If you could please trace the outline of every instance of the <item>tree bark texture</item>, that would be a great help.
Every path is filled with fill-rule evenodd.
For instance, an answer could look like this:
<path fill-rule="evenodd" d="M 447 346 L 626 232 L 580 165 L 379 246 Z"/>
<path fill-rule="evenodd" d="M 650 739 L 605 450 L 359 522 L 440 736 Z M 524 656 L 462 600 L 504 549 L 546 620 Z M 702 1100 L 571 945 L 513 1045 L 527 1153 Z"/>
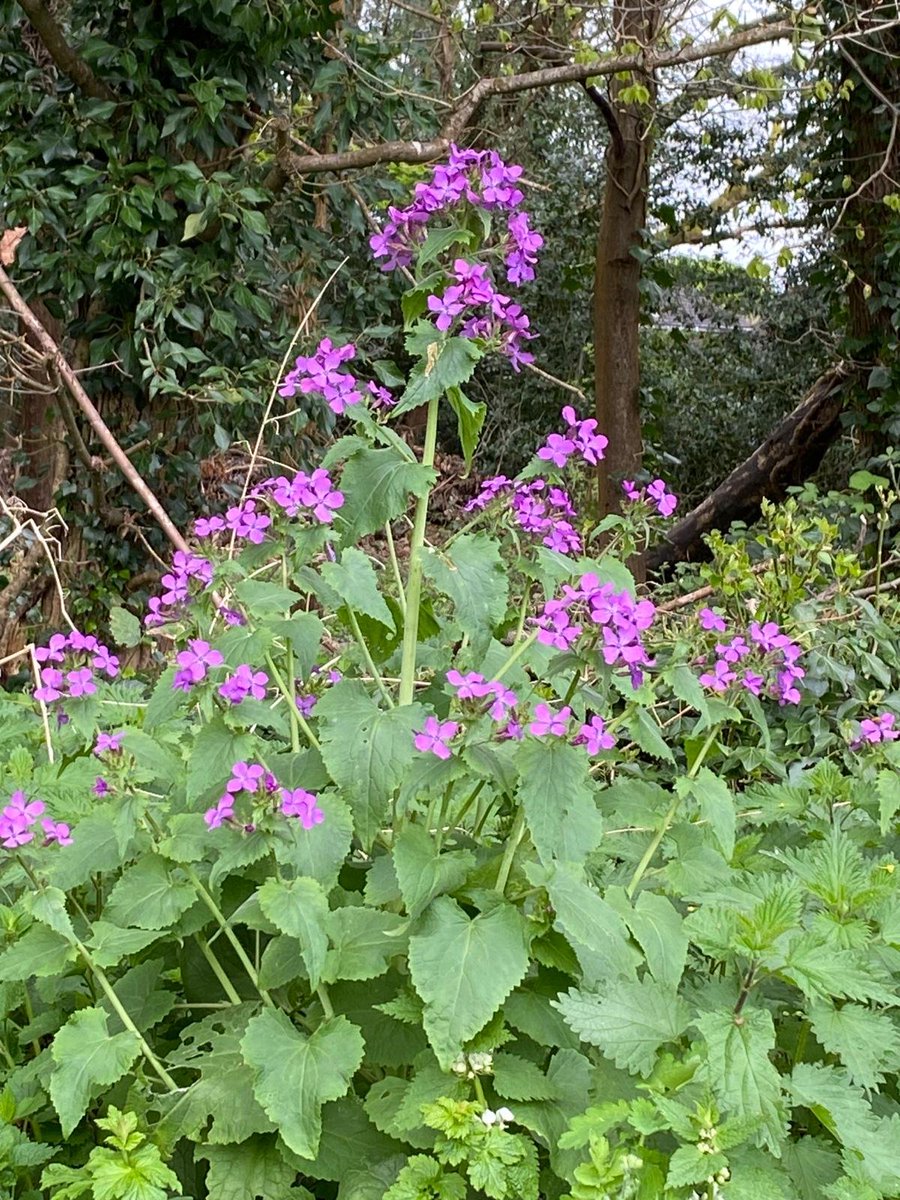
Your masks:
<path fill-rule="evenodd" d="M 752 455 L 741 464 L 707 497 L 670 530 L 665 542 L 650 549 L 645 557 L 648 569 L 653 570 L 687 559 L 702 556 L 702 537 L 713 529 L 726 528 L 734 521 L 752 522 L 758 516 L 763 499 L 778 501 L 785 498 L 788 487 L 801 483 L 816 470 L 825 452 L 841 428 L 840 418 L 847 386 L 853 375 L 852 368 L 840 362 L 821 376 L 794 410 L 786 416 Z"/>

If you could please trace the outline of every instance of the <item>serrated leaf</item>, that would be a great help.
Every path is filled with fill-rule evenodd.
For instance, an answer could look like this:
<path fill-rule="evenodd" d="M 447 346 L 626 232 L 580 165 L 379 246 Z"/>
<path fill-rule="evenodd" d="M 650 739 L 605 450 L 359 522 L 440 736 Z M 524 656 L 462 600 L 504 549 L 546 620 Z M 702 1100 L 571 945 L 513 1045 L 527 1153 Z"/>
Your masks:
<path fill-rule="evenodd" d="M 150 930 L 163 930 L 173 925 L 194 902 L 196 895 L 193 885 L 185 879 L 176 878 L 166 861 L 158 855 L 148 854 L 126 870 L 118 880 L 109 896 L 104 917 L 116 924 Z"/>
<path fill-rule="evenodd" d="M 327 926 L 329 914 L 327 897 L 320 884 L 309 878 L 300 878 L 288 881 L 270 877 L 260 888 L 258 894 L 260 905 L 265 914 L 281 932 L 297 940 L 300 945 L 312 988 L 319 987 L 328 947 Z"/>
<path fill-rule="evenodd" d="M 568 744 L 561 738 L 539 739 L 528 739 L 521 747 L 515 760 L 519 778 L 518 794 L 534 845 L 542 861 L 548 863 L 553 860 L 582 864 L 601 841 L 603 830 L 603 822 L 595 801 L 588 769 L 589 760 L 582 750 Z"/>
<path fill-rule="evenodd" d="M 60 1119 L 63 1136 L 67 1138 L 85 1113 L 92 1098 L 100 1088 L 114 1084 L 128 1071 L 138 1055 L 140 1049 L 137 1037 L 128 1030 L 111 1036 L 108 1029 L 106 1012 L 99 1008 L 87 1008 L 76 1012 L 56 1034 L 50 1051 L 57 1066 L 50 1080 L 50 1097 Z"/>
<path fill-rule="evenodd" d="M 728 1165 L 728 1161 L 723 1153 L 717 1152 L 710 1152 L 706 1149 L 701 1150 L 697 1145 L 679 1146 L 672 1155 L 669 1161 L 666 1183 L 666 1188 L 678 1188 L 704 1183 Z"/>
<path fill-rule="evenodd" d="M 584 1041 L 596 1046 L 618 1066 L 635 1074 L 648 1075 L 652 1072 L 658 1050 L 665 1043 L 678 1040 L 690 1021 L 690 1010 L 673 989 L 661 985 L 652 979 L 646 978 L 639 981 L 618 980 L 601 995 L 571 989 L 554 1003 L 571 1027 Z"/>
<path fill-rule="evenodd" d="M 192 744 L 187 766 L 187 800 L 189 804 L 210 800 L 222 792 L 230 776 L 233 764 L 238 761 L 248 761 L 252 756 L 255 741 L 250 735 L 229 728 L 221 717 L 215 717 L 200 729 Z"/>
<path fill-rule="evenodd" d="M 176 992 L 157 986 L 164 967 L 163 960 L 150 960 L 137 964 L 116 981 L 113 987 L 116 996 L 138 1030 L 144 1032 L 153 1027 L 171 1011 L 177 999 Z M 125 1028 L 120 1017 L 114 1010 L 108 997 L 104 995 L 101 1004 L 108 1014 L 110 1032 L 116 1033 Z"/>
<path fill-rule="evenodd" d="M 342 1016 L 327 1019 L 309 1038 L 299 1032 L 283 1012 L 266 1010 L 250 1020 L 241 1044 L 244 1059 L 255 1071 L 254 1095 L 278 1129 L 286 1145 L 301 1158 L 314 1159 L 318 1150 L 322 1127 L 321 1116 L 322 1104 L 344 1096 L 363 1057 L 364 1043 L 359 1030 Z"/>
<path fill-rule="evenodd" d="M 484 534 L 462 534 L 456 538 L 446 552 L 428 551 L 423 556 L 423 570 L 438 590 L 452 599 L 458 617 L 463 621 L 470 636 L 480 635 L 475 640 L 486 649 L 491 633 L 505 615 L 508 601 L 509 577 L 496 540 Z"/>
<path fill-rule="evenodd" d="M 493 1085 L 499 1096 L 507 1100 L 520 1101 L 535 1101 L 552 1100 L 558 1098 L 558 1090 L 553 1083 L 535 1063 L 506 1052 L 501 1051 L 493 1055 Z"/>
<path fill-rule="evenodd" d="M 376 572 L 368 556 L 353 546 L 343 549 L 339 561 L 323 563 L 319 569 L 322 578 L 340 597 L 348 607 L 355 612 L 364 614 L 391 630 L 395 628 L 389 607 L 379 589 Z"/>
<path fill-rule="evenodd" d="M 389 447 L 382 449 L 364 449 L 353 455 L 344 466 L 341 483 L 346 499 L 335 520 L 335 526 L 340 532 L 344 546 L 355 545 L 363 537 L 380 529 L 406 512 L 411 498 L 424 496 L 436 479 L 436 471 L 417 462 L 411 462 L 396 449 Z"/>
<path fill-rule="evenodd" d="M 416 918 L 437 895 L 451 893 L 461 886 L 469 872 L 475 866 L 475 855 L 470 851 L 453 851 L 441 854 L 435 854 L 434 839 L 422 825 L 407 824 L 395 839 L 392 853 L 394 869 L 407 912 L 411 918 Z"/>
<path fill-rule="evenodd" d="M 397 915 L 369 908 L 346 906 L 329 913 L 327 925 L 332 947 L 328 950 L 323 977 L 328 984 L 340 980 L 365 980 L 377 977 L 387 970 L 390 959 L 406 951 L 405 920 Z"/>
<path fill-rule="evenodd" d="M 293 1167 L 287 1163 L 279 1150 L 276 1137 L 269 1135 L 256 1135 L 238 1145 L 210 1146 L 198 1147 L 195 1151 L 195 1158 L 208 1160 L 209 1166 L 206 1182 L 207 1194 L 217 1200 L 283 1200 L 300 1199 L 291 1189 L 296 1173 Z"/>
<path fill-rule="evenodd" d="M 691 794 L 698 802 L 702 819 L 708 824 L 726 861 L 730 861 L 734 851 L 736 820 L 734 799 L 726 783 L 705 766 L 700 768 L 694 778 L 681 778 L 676 781 L 676 792 L 683 797 Z"/>
<path fill-rule="evenodd" d="M 391 415 L 396 418 L 406 412 L 440 398 L 448 389 L 465 383 L 471 376 L 483 353 L 470 339 L 455 337 L 432 341 L 425 355 L 413 369 L 406 387 Z"/>
<path fill-rule="evenodd" d="M 457 433 L 463 453 L 466 473 L 470 471 L 473 458 L 487 413 L 487 405 L 482 402 L 473 402 L 457 387 L 451 387 L 447 393 L 447 398 L 457 418 Z"/>
<path fill-rule="evenodd" d="M 570 865 L 554 865 L 545 883 L 554 914 L 554 926 L 564 934 L 574 950 L 581 965 L 585 983 L 589 985 L 616 978 L 633 976 L 640 961 L 640 953 L 630 944 L 626 926 L 619 914 L 584 878 L 581 871 Z"/>
<path fill-rule="evenodd" d="M 126 846 L 122 844 L 121 827 L 115 820 L 115 816 L 110 806 L 106 805 L 96 809 L 73 828 L 73 843 L 60 848 L 54 859 L 50 872 L 50 881 L 64 891 L 87 882 L 93 874 L 116 869 L 122 865 L 126 857 Z"/>
<path fill-rule="evenodd" d="M 671 902 L 665 896 L 649 891 L 643 891 L 638 894 L 632 910 L 629 903 L 618 910 L 644 953 L 650 973 L 661 984 L 677 987 L 683 974 L 686 963 L 689 941 L 682 918 Z"/>
<path fill-rule="evenodd" d="M 480 1031 L 523 977 L 528 966 L 527 937 L 523 921 L 516 909 L 505 903 L 471 918 L 449 897 L 441 896 L 434 900 L 422 919 L 418 932 L 410 939 L 409 966 L 414 986 L 425 1005 L 423 1020 L 426 1033 L 442 1068 L 447 1069 L 467 1041 Z"/>
<path fill-rule="evenodd" d="M 280 836 L 275 845 L 276 857 L 281 864 L 289 864 L 297 874 L 317 880 L 327 891 L 336 883 L 340 869 L 350 852 L 353 832 L 353 819 L 348 805 L 333 793 L 318 796 L 318 804 L 324 815 L 323 823 L 306 830 L 300 821 L 290 821 L 279 831 Z M 282 778 L 276 769 L 276 776 L 282 783 Z"/>
<path fill-rule="evenodd" d="M 109 620 L 110 632 L 115 644 L 129 648 L 136 646 L 140 641 L 142 634 L 142 629 L 140 621 L 136 616 L 124 608 L 116 606 L 109 609 Z"/>
<path fill-rule="evenodd" d="M 627 725 L 629 734 L 633 741 L 646 753 L 659 760 L 674 763 L 675 759 L 672 751 L 661 734 L 659 726 L 650 711 L 642 707 L 636 709 L 632 716 L 628 719 Z"/>
<path fill-rule="evenodd" d="M 831 1004 L 821 1001 L 811 1005 L 809 1017 L 816 1039 L 825 1050 L 840 1057 L 853 1084 L 867 1088 L 877 1088 L 884 1080 L 884 1072 L 889 1069 L 895 1070 L 900 1062 L 900 1035 L 890 1017 L 853 1003 L 847 1003 L 838 1008 Z"/>
<path fill-rule="evenodd" d="M 876 784 L 876 793 L 878 797 L 880 830 L 883 836 L 887 835 L 891 829 L 896 815 L 900 808 L 900 776 L 895 770 L 880 770 L 878 774 Z"/>
<path fill-rule="evenodd" d="M 126 750 L 134 755 L 136 765 L 143 771 L 148 772 L 151 778 L 167 784 L 171 783 L 184 774 L 186 766 L 178 754 L 141 730 L 129 729 L 124 733 L 123 744 Z"/>
<path fill-rule="evenodd" d="M 741 1118 L 760 1118 L 763 1123 L 763 1136 L 769 1147 L 779 1147 L 784 1139 L 785 1113 L 780 1076 L 768 1057 L 775 1047 L 775 1032 L 771 1012 L 757 1008 L 745 1008 L 738 1018 L 731 1010 L 704 1013 L 695 1022 L 707 1044 L 707 1080 L 726 1115 Z"/>
<path fill-rule="evenodd" d="M 0 981 L 24 981 L 34 977 L 42 978 L 47 976 L 64 974 L 66 967 L 76 958 L 76 951 L 67 938 L 41 924 L 33 927 L 0 954 Z"/>
<path fill-rule="evenodd" d="M 90 939 L 87 944 L 95 961 L 101 968 L 106 969 L 115 966 L 124 958 L 142 950 L 162 936 L 162 931 L 157 930 L 125 929 L 99 918 L 92 923 Z"/>

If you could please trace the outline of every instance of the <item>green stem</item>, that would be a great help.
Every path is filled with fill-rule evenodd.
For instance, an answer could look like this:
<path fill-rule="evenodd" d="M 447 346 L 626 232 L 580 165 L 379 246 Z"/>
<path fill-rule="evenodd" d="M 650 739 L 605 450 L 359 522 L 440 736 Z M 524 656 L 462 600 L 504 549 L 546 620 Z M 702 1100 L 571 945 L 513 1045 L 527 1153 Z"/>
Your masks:
<path fill-rule="evenodd" d="M 391 565 L 398 592 L 397 598 L 401 613 L 405 619 L 407 608 L 406 595 L 402 579 L 390 522 L 386 522 L 385 531 Z"/>
<path fill-rule="evenodd" d="M 111 1006 L 123 1024 L 137 1039 L 143 1055 L 170 1093 L 178 1092 L 178 1086 L 166 1070 L 134 1023 L 116 994 L 104 971 L 94 960 L 89 950 L 76 937 L 75 944 L 92 973 L 100 984 Z"/>
<path fill-rule="evenodd" d="M 196 933 L 194 937 L 200 949 L 231 1003 L 236 1005 L 241 1003 L 241 999 L 232 984 L 227 974 L 207 941 L 200 933 Z"/>
<path fill-rule="evenodd" d="M 399 705 L 404 706 L 412 703 L 415 687 L 419 616 L 423 570 L 423 553 L 429 500 L 431 491 L 430 487 L 417 501 L 410 545 L 410 555 L 406 591 L 406 615 L 402 648 L 399 693 Z M 422 460 L 423 466 L 433 467 L 435 453 L 439 405 L 439 396 L 429 400 Z"/>
<path fill-rule="evenodd" d="M 654 836 L 637 866 L 626 889 L 626 895 L 631 899 L 662 841 L 669 829 L 674 819 L 682 798 L 676 793 L 665 815 L 661 826 Z M 717 736 L 715 728 L 708 736 L 687 775 L 688 780 L 695 778 Z"/>
<path fill-rule="evenodd" d="M 516 851 L 525 833 L 525 823 L 524 810 L 520 807 L 515 818 L 513 826 L 508 836 L 504 853 L 494 890 L 503 895 L 506 887 Z"/>
<path fill-rule="evenodd" d="M 288 702 L 296 711 L 296 678 L 295 674 L 293 649 L 289 641 L 286 652 L 287 660 L 288 688 L 293 700 Z M 300 749 L 299 738 L 300 727 L 299 722 L 290 720 L 291 749 L 293 753 L 298 753 Z"/>
<path fill-rule="evenodd" d="M 394 701 L 387 688 L 384 681 L 373 660 L 354 611 L 348 607 L 347 611 L 354 637 L 365 661 L 368 671 L 375 681 L 388 707 L 393 709 Z"/>
<path fill-rule="evenodd" d="M 289 688 L 274 662 L 271 653 L 266 652 L 265 661 L 280 691 L 287 701 L 289 714 L 292 725 L 302 730 L 310 745 L 318 749 L 320 744 L 305 719 L 297 708 L 296 696 Z"/>
<path fill-rule="evenodd" d="M 316 994 L 322 1006 L 323 1012 L 326 1019 L 331 1019 L 334 1015 L 334 1011 L 327 988 L 325 984 L 320 984 L 316 990 Z"/>
<path fill-rule="evenodd" d="M 501 668 L 493 673 L 493 678 L 497 680 L 501 679 L 506 673 L 529 647 L 536 641 L 538 632 L 537 630 L 533 630 L 526 638 L 515 645 L 513 651 L 507 659 L 502 665 Z"/>
<path fill-rule="evenodd" d="M 185 865 L 184 870 L 203 901 L 219 925 L 264 1003 L 274 1008 L 275 1004 L 267 991 L 260 986 L 257 971 L 249 958 L 227 919 L 221 911 L 211 894 L 203 884 L 192 867 Z"/>
<path fill-rule="evenodd" d="M 447 822 L 447 828 L 449 832 L 460 826 L 462 820 L 476 800 L 485 785 L 486 780 L 482 779 L 476 785 L 465 800 L 453 820 Z M 436 851 L 440 850 L 443 840 L 444 827 L 438 828 L 436 847 Z"/>

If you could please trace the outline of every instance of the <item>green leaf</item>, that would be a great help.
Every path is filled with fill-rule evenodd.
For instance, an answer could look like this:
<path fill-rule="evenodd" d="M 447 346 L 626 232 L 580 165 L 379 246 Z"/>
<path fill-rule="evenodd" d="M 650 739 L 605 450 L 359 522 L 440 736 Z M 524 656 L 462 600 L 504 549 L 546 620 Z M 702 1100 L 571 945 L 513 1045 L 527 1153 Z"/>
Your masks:
<path fill-rule="evenodd" d="M 122 874 L 109 896 L 104 916 L 116 924 L 151 930 L 163 930 L 173 925 L 197 898 L 193 885 L 186 880 L 175 878 L 165 860 L 157 855 L 150 854 L 144 856 Z"/>
<path fill-rule="evenodd" d="M 74 1013 L 55 1036 L 51 1051 L 56 1067 L 50 1081 L 50 1097 L 60 1119 L 63 1136 L 67 1139 L 86 1111 L 91 1100 L 101 1087 L 107 1087 L 117 1082 L 130 1068 L 139 1054 L 138 1038 L 128 1030 L 111 1036 L 108 1029 L 106 1012 L 99 1008 L 87 1008 Z"/>
<path fill-rule="evenodd" d="M 284 1013 L 266 1009 L 249 1021 L 241 1046 L 245 1061 L 255 1070 L 254 1095 L 278 1129 L 286 1145 L 301 1158 L 314 1159 L 318 1150 L 321 1130 L 321 1111 L 323 1103 L 344 1096 L 363 1057 L 364 1045 L 360 1031 L 341 1015 L 327 1020 L 308 1038 L 299 1032 Z"/>
<path fill-rule="evenodd" d="M 458 387 L 470 378 L 483 353 L 469 338 L 450 337 L 443 340 L 435 340 L 428 346 L 424 358 L 414 367 L 406 388 L 392 412 L 394 417 L 438 399 L 452 387 Z"/>
<path fill-rule="evenodd" d="M 897 1004 L 897 990 L 889 980 L 885 980 L 875 964 L 849 949 L 841 949 L 825 942 L 816 934 L 800 934 L 793 942 L 783 959 L 778 958 L 771 964 L 780 974 L 793 983 L 810 999 L 825 997 L 845 997 L 855 1000 L 871 1000 L 877 1003 L 892 1005 Z"/>
<path fill-rule="evenodd" d="M 153 930 L 125 929 L 99 918 L 91 924 L 91 935 L 87 944 L 96 963 L 102 968 L 110 968 L 116 965 L 124 958 L 142 950 L 162 936 L 161 931 Z"/>
<path fill-rule="evenodd" d="M 620 977 L 633 977 L 641 956 L 630 943 L 625 923 L 612 906 L 592 887 L 585 881 L 579 869 L 572 865 L 554 865 L 547 877 L 546 887 L 554 915 L 554 926 L 564 934 L 574 950 L 582 967 L 583 981 L 588 986 Z"/>
<path fill-rule="evenodd" d="M 466 473 L 470 471 L 474 455 L 487 412 L 487 405 L 482 402 L 473 402 L 458 387 L 448 388 L 447 397 L 450 405 L 457 417 L 457 431 L 464 458 Z"/>
<path fill-rule="evenodd" d="M 670 1158 L 666 1180 L 666 1189 L 685 1187 L 697 1184 L 705 1184 L 707 1180 L 729 1165 L 725 1155 L 720 1152 L 711 1152 L 696 1145 L 684 1145 L 677 1148 Z"/>
<path fill-rule="evenodd" d="M 879 818 L 881 835 L 885 836 L 890 832 L 896 815 L 900 808 L 900 775 L 894 770 L 882 770 L 877 773 L 876 792 L 879 802 Z"/>
<path fill-rule="evenodd" d="M 654 892 L 640 891 L 633 909 L 623 890 L 607 889 L 606 897 L 620 914 L 644 953 L 649 971 L 658 983 L 677 987 L 685 970 L 689 941 L 682 917 L 666 897 Z"/>
<path fill-rule="evenodd" d="M 176 668 L 170 667 L 164 670 L 157 680 L 144 713 L 143 729 L 147 732 L 167 723 L 177 712 L 187 705 L 186 693 L 172 686 Z"/>
<path fill-rule="evenodd" d="M 316 713 L 320 720 L 321 752 L 332 779 L 340 788 L 353 813 L 356 832 L 365 850 L 370 849 L 385 820 L 394 790 L 399 786 L 415 754 L 412 731 L 423 726 L 425 713 L 421 705 L 415 704 L 387 711 L 380 710 L 367 694 L 363 686 L 355 681 L 343 681 L 328 690 L 318 702 Z"/>
<path fill-rule="evenodd" d="M 523 977 L 528 966 L 527 935 L 523 919 L 511 905 L 504 903 L 471 919 L 450 897 L 440 896 L 431 905 L 421 920 L 419 931 L 410 939 L 409 966 L 414 986 L 425 1005 L 423 1022 L 427 1036 L 443 1069 L 448 1069 L 467 1041 L 480 1031 Z"/>
<path fill-rule="evenodd" d="M 707 1081 L 727 1115 L 742 1118 L 760 1118 L 763 1123 L 763 1136 L 770 1148 L 780 1147 L 785 1133 L 785 1113 L 780 1076 L 768 1057 L 775 1047 L 775 1033 L 771 1012 L 758 1008 L 745 1008 L 738 1018 L 731 1010 L 705 1013 L 695 1022 L 707 1044 Z"/>
<path fill-rule="evenodd" d="M 341 532 L 344 546 L 356 545 L 362 537 L 377 530 L 407 512 L 411 496 L 421 498 L 437 479 L 433 469 L 408 460 L 396 448 L 382 449 L 364 449 L 353 455 L 345 465 L 341 479 L 341 487 L 345 494 L 345 503 L 336 515 L 335 526 Z"/>
<path fill-rule="evenodd" d="M 435 855 L 434 839 L 422 825 L 407 824 L 395 840 L 393 850 L 393 865 L 407 912 L 411 918 L 416 918 L 437 895 L 452 893 L 460 887 L 475 864 L 475 855 L 470 851 L 453 851 Z"/>
<path fill-rule="evenodd" d="M 133 614 L 124 608 L 116 606 L 109 609 L 109 620 L 110 632 L 116 645 L 127 647 L 134 647 L 140 642 L 142 634 L 142 627 L 139 619 Z"/>
<path fill-rule="evenodd" d="M 73 844 L 59 848 L 50 871 L 50 881 L 65 891 L 86 882 L 95 874 L 116 869 L 124 863 L 126 846 L 122 844 L 122 837 L 111 806 L 105 805 L 96 809 L 73 828 Z"/>
<path fill-rule="evenodd" d="M 328 952 L 323 977 L 328 984 L 340 980 L 365 980 L 375 978 L 386 971 L 392 958 L 406 951 L 406 921 L 398 915 L 368 908 L 347 906 L 329 913 L 328 930 L 333 946 Z"/>
<path fill-rule="evenodd" d="M 420 272 L 423 267 L 436 260 L 445 250 L 454 245 L 471 246 L 474 236 L 472 232 L 455 226 L 431 229 L 417 255 L 416 262 L 417 271 Z"/>
<path fill-rule="evenodd" d="M 24 981 L 34 977 L 42 978 L 53 975 L 64 975 L 67 966 L 75 959 L 77 953 L 66 937 L 41 924 L 33 927 L 0 954 L 0 981 Z"/>
<path fill-rule="evenodd" d="M 734 799 L 726 783 L 706 767 L 701 767 L 693 779 L 683 777 L 676 780 L 675 789 L 680 796 L 691 795 L 698 801 L 702 819 L 709 825 L 726 861 L 730 861 L 734 852 L 736 819 Z"/>
<path fill-rule="evenodd" d="M 275 845 L 276 857 L 281 864 L 289 864 L 297 874 L 315 879 L 328 891 L 336 883 L 340 869 L 350 852 L 353 832 L 353 819 L 349 808 L 335 793 L 319 795 L 318 804 L 324 814 L 324 822 L 307 830 L 296 820 L 290 821 L 279 831 L 281 835 Z M 277 769 L 273 767 L 277 778 L 283 780 Z"/>
<path fill-rule="evenodd" d="M 184 222 L 184 228 L 181 240 L 183 242 L 192 239 L 204 231 L 207 225 L 206 213 L 202 211 L 189 213 Z"/>
<path fill-rule="evenodd" d="M 460 1175 L 453 1173 L 446 1173 L 438 1161 L 426 1155 L 413 1155 L 407 1159 L 406 1164 L 399 1173 L 396 1181 L 384 1194 L 383 1200 L 448 1200 L 465 1200 L 467 1193 L 466 1183 Z"/>
<path fill-rule="evenodd" d="M 329 913 L 327 897 L 320 884 L 309 878 L 300 878 L 290 881 L 270 878 L 260 887 L 258 894 L 260 905 L 265 914 L 281 932 L 295 938 L 300 944 L 312 989 L 319 987 L 328 947 L 328 939 L 326 930 Z"/>
<path fill-rule="evenodd" d="M 536 739 L 527 740 L 520 748 L 515 761 L 519 776 L 518 793 L 532 840 L 541 860 L 547 864 L 554 859 L 582 864 L 601 841 L 603 822 L 594 799 L 594 793 L 589 774 L 589 760 L 582 750 L 567 744 L 562 738 Z"/>
<path fill-rule="evenodd" d="M 292 607 L 298 603 L 299 597 L 295 591 L 280 584 L 265 580 L 255 579 L 245 579 L 236 584 L 234 588 L 235 594 L 248 608 L 256 618 L 266 615 L 283 615 L 289 613 Z"/>
<path fill-rule="evenodd" d="M 649 710 L 644 708 L 637 708 L 627 722 L 628 731 L 630 736 L 644 752 L 660 760 L 674 763 L 675 759 L 671 749 L 663 738 L 658 724 Z"/>
<path fill-rule="evenodd" d="M 318 661 L 321 641 L 325 628 L 320 618 L 314 613 L 297 613 L 287 619 L 269 622 L 268 627 L 275 636 L 283 639 L 293 652 L 295 660 L 295 670 L 298 677 L 307 678 Z"/>
<path fill-rule="evenodd" d="M 364 614 L 383 625 L 390 630 L 394 630 L 394 622 L 389 609 L 379 589 L 376 573 L 368 556 L 354 546 L 343 549 L 339 562 L 324 562 L 319 569 L 321 575 L 328 585 L 333 588 L 349 608 L 355 612 Z"/>
<path fill-rule="evenodd" d="M 115 982 L 113 989 L 117 998 L 137 1029 L 143 1033 L 161 1021 L 172 1009 L 177 999 L 176 992 L 157 986 L 164 967 L 163 960 L 150 960 L 137 964 Z M 125 1028 L 119 1016 L 113 1009 L 109 998 L 104 995 L 101 1002 L 108 1015 L 110 1032 L 116 1033 Z"/>
<path fill-rule="evenodd" d="M 134 755 L 136 764 L 142 771 L 146 771 L 152 779 L 168 784 L 173 782 L 184 774 L 187 766 L 178 755 L 142 730 L 130 729 L 125 732 L 123 743 L 125 749 Z"/>
<path fill-rule="evenodd" d="M 499 1096 L 507 1100 L 522 1101 L 538 1101 L 555 1099 L 558 1095 L 558 1090 L 537 1065 L 527 1060 L 505 1052 L 500 1052 L 493 1055 L 493 1085 Z"/>
<path fill-rule="evenodd" d="M 509 586 L 509 577 L 496 540 L 484 534 L 462 534 L 455 539 L 448 552 L 428 551 L 423 557 L 423 569 L 436 588 L 452 600 L 458 618 L 463 622 L 473 641 L 486 650 L 490 635 L 506 614 Z"/>
<path fill-rule="evenodd" d="M 809 1015 L 812 1029 L 818 1042 L 828 1052 L 840 1057 L 853 1083 L 864 1088 L 877 1088 L 884 1080 L 885 1071 L 896 1068 L 900 1058 L 900 1035 L 890 1017 L 853 1003 L 846 1003 L 839 1008 L 825 1002 L 811 1004 Z"/>
<path fill-rule="evenodd" d="M 619 980 L 599 995 L 573 989 L 558 998 L 555 1004 L 573 1030 L 585 1041 L 596 1046 L 618 1066 L 635 1074 L 648 1075 L 652 1072 L 660 1045 L 679 1039 L 690 1021 L 690 1010 L 673 989 L 662 985 L 651 979 L 645 978 L 639 981 Z"/>
<path fill-rule="evenodd" d="M 252 756 L 255 741 L 248 734 L 230 729 L 218 715 L 202 727 L 194 740 L 188 761 L 187 778 L 187 802 L 191 804 L 213 798 L 223 791 L 235 762 L 249 760 Z"/>
<path fill-rule="evenodd" d="M 279 1149 L 276 1138 L 270 1135 L 256 1135 L 238 1145 L 212 1146 L 197 1147 L 194 1158 L 207 1160 L 210 1165 L 206 1180 L 207 1194 L 217 1200 L 291 1200 L 291 1196 L 300 1198 L 290 1190 L 296 1175 L 295 1169 L 286 1162 Z"/>

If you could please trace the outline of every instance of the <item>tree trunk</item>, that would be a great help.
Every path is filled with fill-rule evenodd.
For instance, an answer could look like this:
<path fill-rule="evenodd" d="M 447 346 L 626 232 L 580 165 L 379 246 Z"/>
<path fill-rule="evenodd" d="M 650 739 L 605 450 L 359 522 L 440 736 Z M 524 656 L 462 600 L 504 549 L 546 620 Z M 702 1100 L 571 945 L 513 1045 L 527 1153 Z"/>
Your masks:
<path fill-rule="evenodd" d="M 645 557 L 648 569 L 655 570 L 672 563 L 703 555 L 702 537 L 713 529 L 726 528 L 734 521 L 752 522 L 759 514 L 762 499 L 780 500 L 785 498 L 788 487 L 801 483 L 816 470 L 825 452 L 841 428 L 840 419 L 847 385 L 852 376 L 852 370 L 841 362 L 821 376 L 800 403 L 770 434 L 762 445 L 730 474 L 721 485 L 670 530 L 664 543 L 650 549 Z"/>
<path fill-rule="evenodd" d="M 655 98 L 655 85 L 651 74 L 641 71 L 623 80 L 614 77 L 610 84 L 610 111 L 603 109 L 611 132 L 606 158 L 606 176 L 596 254 L 594 299 L 595 403 L 599 428 L 609 439 L 607 455 L 598 472 L 598 501 L 601 515 L 620 508 L 621 480 L 635 477 L 642 464 L 642 441 L 639 395 L 639 333 L 641 262 L 637 255 L 646 223 L 650 144 L 648 130 L 649 105 Z M 614 12 L 616 46 L 631 42 L 651 50 L 660 26 L 662 3 L 637 4 L 634 0 L 616 0 Z M 648 103 L 622 99 L 622 92 L 636 84 L 648 89 Z"/>

